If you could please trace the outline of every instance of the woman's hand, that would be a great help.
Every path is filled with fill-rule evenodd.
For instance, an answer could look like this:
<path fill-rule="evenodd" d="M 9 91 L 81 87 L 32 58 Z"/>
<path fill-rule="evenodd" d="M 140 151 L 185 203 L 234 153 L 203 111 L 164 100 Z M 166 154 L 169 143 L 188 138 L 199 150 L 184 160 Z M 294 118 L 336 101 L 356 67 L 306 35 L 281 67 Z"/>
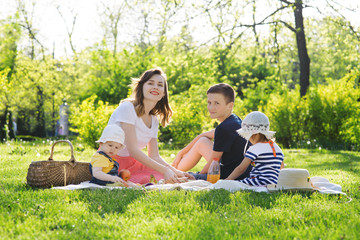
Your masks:
<path fill-rule="evenodd" d="M 192 180 L 196 180 L 194 176 L 186 172 L 184 172 L 185 177 L 187 177 L 187 179 Z"/>
<path fill-rule="evenodd" d="M 190 179 L 191 180 L 195 180 L 195 178 L 191 175 L 189 173 L 178 170 L 174 168 L 171 169 L 175 172 L 175 173 L 177 177 L 180 181 L 181 182 L 186 182 Z"/>
<path fill-rule="evenodd" d="M 165 183 L 178 183 L 180 182 L 176 174 L 172 169 L 168 168 L 165 173 L 164 176 Z"/>
<path fill-rule="evenodd" d="M 177 173 L 178 178 L 181 179 L 181 182 L 187 182 L 189 180 L 196 180 L 195 177 L 190 174 L 186 172 L 183 172 L 178 170 L 178 172 L 179 172 L 181 173 Z"/>

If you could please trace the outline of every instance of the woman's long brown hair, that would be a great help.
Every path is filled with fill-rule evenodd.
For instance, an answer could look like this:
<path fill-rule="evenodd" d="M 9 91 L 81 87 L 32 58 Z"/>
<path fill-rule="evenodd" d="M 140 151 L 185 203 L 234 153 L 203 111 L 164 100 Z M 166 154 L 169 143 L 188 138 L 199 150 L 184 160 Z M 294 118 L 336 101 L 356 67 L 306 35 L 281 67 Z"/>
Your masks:
<path fill-rule="evenodd" d="M 172 110 L 169 104 L 168 97 L 168 93 L 167 78 L 165 74 L 161 68 L 154 68 L 144 72 L 139 79 L 133 79 L 132 87 L 133 89 L 133 99 L 129 99 L 133 104 L 138 117 L 140 117 L 145 114 L 144 103 L 143 85 L 154 75 L 161 75 L 164 79 L 164 97 L 159 101 L 157 103 L 154 108 L 150 112 L 150 114 L 159 116 L 161 125 L 164 127 L 169 123 L 172 115 Z"/>

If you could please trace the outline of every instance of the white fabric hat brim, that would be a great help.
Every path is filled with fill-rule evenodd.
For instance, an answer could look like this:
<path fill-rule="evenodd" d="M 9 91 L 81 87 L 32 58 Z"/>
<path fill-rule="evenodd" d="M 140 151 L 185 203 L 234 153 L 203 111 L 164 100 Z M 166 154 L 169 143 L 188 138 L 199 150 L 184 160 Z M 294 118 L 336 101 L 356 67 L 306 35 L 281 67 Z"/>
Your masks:
<path fill-rule="evenodd" d="M 276 132 L 274 131 L 243 131 L 245 130 L 241 128 L 237 130 L 237 133 L 241 136 L 247 140 L 249 140 L 250 139 L 252 135 L 259 133 L 263 134 L 265 135 L 267 139 L 272 139 L 274 136 Z"/>
<path fill-rule="evenodd" d="M 122 148 L 121 149 L 125 148 L 125 143 L 124 145 L 125 138 L 125 134 L 121 127 L 117 125 L 113 124 L 110 124 L 105 127 L 99 140 L 96 141 L 96 143 L 104 143 L 108 141 L 111 141 L 116 142 L 122 144 Z"/>
<path fill-rule="evenodd" d="M 110 141 L 116 142 L 122 144 L 122 147 L 118 150 L 121 150 L 125 148 L 126 147 L 121 138 L 111 137 L 101 137 L 100 139 L 95 142 L 98 143 L 104 143 Z"/>
<path fill-rule="evenodd" d="M 275 132 L 274 131 L 270 131 L 270 123 L 268 118 L 264 113 L 257 111 L 255 111 L 250 113 L 246 116 L 242 122 L 241 127 L 241 129 L 238 129 L 237 132 L 238 134 L 248 140 L 250 139 L 252 135 L 260 133 L 266 136 L 266 138 L 270 140 L 274 137 Z"/>

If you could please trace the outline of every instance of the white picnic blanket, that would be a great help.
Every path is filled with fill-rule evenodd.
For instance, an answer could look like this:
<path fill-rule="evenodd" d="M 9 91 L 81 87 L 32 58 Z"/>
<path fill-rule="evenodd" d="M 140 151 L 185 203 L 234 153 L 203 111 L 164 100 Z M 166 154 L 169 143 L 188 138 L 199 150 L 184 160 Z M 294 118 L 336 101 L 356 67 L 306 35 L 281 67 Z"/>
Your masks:
<path fill-rule="evenodd" d="M 250 186 L 245 184 L 238 181 L 230 180 L 220 180 L 215 184 L 202 180 L 196 180 L 183 183 L 169 184 L 158 184 L 145 187 L 145 189 L 150 190 L 185 190 L 196 191 L 203 190 L 220 189 L 224 189 L 233 192 L 244 190 L 259 192 L 269 192 L 266 186 L 258 187 Z M 314 187 L 312 191 L 317 191 L 323 194 L 339 194 L 346 195 L 342 190 L 341 186 L 336 184 L 330 183 L 328 179 L 320 177 L 312 177 L 311 181 Z M 58 187 L 52 187 L 52 189 L 70 190 L 87 189 L 99 189 L 103 188 L 108 189 L 124 189 L 124 187 L 105 186 L 101 186 L 96 184 L 91 183 L 87 182 L 83 182 L 77 185 L 70 185 Z"/>

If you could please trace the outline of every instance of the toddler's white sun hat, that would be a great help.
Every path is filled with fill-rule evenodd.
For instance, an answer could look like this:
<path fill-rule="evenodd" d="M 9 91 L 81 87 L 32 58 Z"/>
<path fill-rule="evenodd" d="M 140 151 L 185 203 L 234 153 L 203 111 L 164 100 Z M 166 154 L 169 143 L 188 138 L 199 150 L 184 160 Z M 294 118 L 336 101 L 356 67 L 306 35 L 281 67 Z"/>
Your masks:
<path fill-rule="evenodd" d="M 117 125 L 113 124 L 110 124 L 105 127 L 99 140 L 95 142 L 100 143 L 104 143 L 108 141 L 111 141 L 119 143 L 123 145 L 122 148 L 124 148 L 125 147 L 124 142 L 125 138 L 125 134 L 121 127 Z"/>
<path fill-rule="evenodd" d="M 243 126 L 241 128 L 237 130 L 237 133 L 241 136 L 248 140 L 250 139 L 252 135 L 259 133 L 265 134 L 264 135 L 269 139 L 273 138 L 273 137 L 275 133 L 274 131 L 270 131 L 270 123 L 268 118 L 264 113 L 257 111 L 255 111 L 250 113 L 246 116 L 242 122 L 241 126 Z"/>

